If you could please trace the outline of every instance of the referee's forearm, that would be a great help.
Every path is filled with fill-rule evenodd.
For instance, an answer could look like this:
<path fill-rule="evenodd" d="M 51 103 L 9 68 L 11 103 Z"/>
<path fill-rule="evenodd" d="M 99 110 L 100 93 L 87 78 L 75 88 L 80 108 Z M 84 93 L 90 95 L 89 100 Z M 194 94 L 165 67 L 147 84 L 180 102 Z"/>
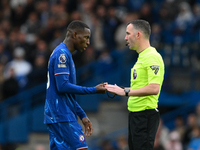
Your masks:
<path fill-rule="evenodd" d="M 142 96 L 157 95 L 158 94 L 160 89 L 160 85 L 158 84 L 150 84 L 146 86 L 139 89 L 131 89 L 129 93 L 129 96 Z"/>

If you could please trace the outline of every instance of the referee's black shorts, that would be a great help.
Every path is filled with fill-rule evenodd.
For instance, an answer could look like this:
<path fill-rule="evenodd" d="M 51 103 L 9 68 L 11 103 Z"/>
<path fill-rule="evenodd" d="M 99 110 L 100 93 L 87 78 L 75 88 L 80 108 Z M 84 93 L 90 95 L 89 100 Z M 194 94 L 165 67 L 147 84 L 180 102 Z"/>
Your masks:
<path fill-rule="evenodd" d="M 158 109 L 148 109 L 150 110 L 146 110 L 138 112 L 130 112 L 129 115 L 129 133 L 128 138 L 129 150 L 153 150 L 154 148 L 154 143 L 155 137 L 158 127 L 160 119 L 160 115 Z"/>

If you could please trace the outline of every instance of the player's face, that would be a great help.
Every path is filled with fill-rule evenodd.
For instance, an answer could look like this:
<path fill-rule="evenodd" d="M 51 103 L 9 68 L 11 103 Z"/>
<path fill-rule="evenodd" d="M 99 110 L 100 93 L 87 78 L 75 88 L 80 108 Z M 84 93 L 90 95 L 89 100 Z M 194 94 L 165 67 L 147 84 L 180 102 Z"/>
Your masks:
<path fill-rule="evenodd" d="M 75 47 L 76 49 L 77 50 L 81 52 L 85 50 L 86 50 L 86 49 L 90 43 L 90 36 L 91 34 L 90 29 L 85 28 L 85 30 L 80 32 L 77 34 Z"/>
<path fill-rule="evenodd" d="M 127 42 L 127 46 L 129 46 L 129 49 L 136 50 L 137 48 L 137 33 L 138 33 L 135 29 L 132 24 L 129 24 L 126 29 L 126 33 L 125 40 Z"/>

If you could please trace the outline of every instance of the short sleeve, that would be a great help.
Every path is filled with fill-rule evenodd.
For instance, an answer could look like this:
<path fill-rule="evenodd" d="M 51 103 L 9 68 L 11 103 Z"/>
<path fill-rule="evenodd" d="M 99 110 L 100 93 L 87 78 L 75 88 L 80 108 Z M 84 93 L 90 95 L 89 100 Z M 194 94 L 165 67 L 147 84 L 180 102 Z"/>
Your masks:
<path fill-rule="evenodd" d="M 156 55 L 152 55 L 154 56 L 150 56 L 146 59 L 147 61 L 145 63 L 145 67 L 147 68 L 148 80 L 148 84 L 160 84 L 160 78 L 161 72 L 160 74 L 161 67 L 159 61 L 159 60 Z"/>

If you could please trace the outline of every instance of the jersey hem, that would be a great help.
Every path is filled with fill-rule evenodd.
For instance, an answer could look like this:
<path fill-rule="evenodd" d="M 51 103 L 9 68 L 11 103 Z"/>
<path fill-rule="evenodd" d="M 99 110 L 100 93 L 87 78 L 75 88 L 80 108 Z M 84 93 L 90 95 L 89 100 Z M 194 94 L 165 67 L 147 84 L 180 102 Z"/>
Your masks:
<path fill-rule="evenodd" d="M 77 150 L 81 150 L 89 147 L 82 147 L 80 148 L 75 149 Z"/>

